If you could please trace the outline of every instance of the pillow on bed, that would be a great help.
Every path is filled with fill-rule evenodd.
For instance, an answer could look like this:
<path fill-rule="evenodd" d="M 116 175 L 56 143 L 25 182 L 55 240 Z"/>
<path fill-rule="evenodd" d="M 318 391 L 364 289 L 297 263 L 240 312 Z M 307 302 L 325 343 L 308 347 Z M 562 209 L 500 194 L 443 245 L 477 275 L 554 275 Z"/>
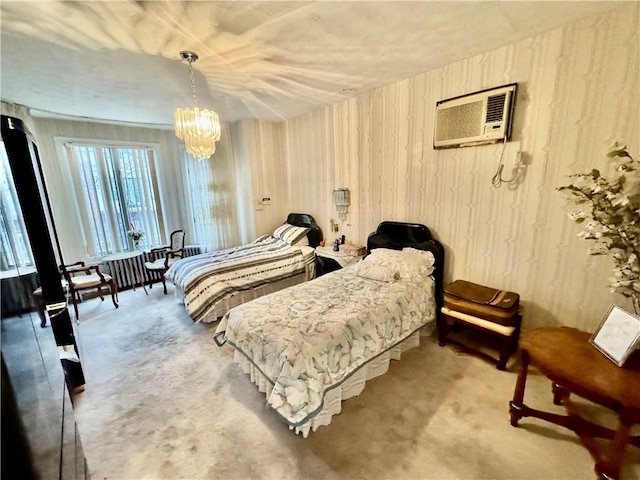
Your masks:
<path fill-rule="evenodd" d="M 309 240 L 307 235 L 304 235 L 301 239 L 291 245 L 295 246 L 308 246 L 310 245 Z"/>
<path fill-rule="evenodd" d="M 300 227 L 285 223 L 276 229 L 273 233 L 273 237 L 280 239 L 284 241 L 290 245 L 294 245 L 304 237 L 310 229 L 306 227 Z"/>
<path fill-rule="evenodd" d="M 393 282 L 397 277 L 397 272 L 393 271 L 390 267 L 368 263 L 364 261 L 359 261 L 356 267 L 356 274 L 361 277 L 384 282 Z"/>
<path fill-rule="evenodd" d="M 409 247 L 404 247 L 402 251 L 405 252 L 414 253 L 423 257 L 430 266 L 433 266 L 435 263 L 435 258 L 432 252 L 427 250 L 420 250 L 415 248 Z"/>
<path fill-rule="evenodd" d="M 429 256 L 413 251 L 405 251 L 383 248 L 375 248 L 365 259 L 365 261 L 377 265 L 388 267 L 393 271 L 397 272 L 399 278 L 409 280 L 428 276 L 432 274 L 434 269 L 433 264 Z"/>

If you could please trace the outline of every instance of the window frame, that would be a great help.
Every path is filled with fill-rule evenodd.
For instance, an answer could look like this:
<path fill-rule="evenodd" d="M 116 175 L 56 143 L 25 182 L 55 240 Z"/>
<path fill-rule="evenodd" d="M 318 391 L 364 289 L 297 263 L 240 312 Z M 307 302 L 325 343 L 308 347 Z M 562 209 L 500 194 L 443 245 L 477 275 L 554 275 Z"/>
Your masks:
<path fill-rule="evenodd" d="M 160 145 L 157 143 L 130 141 L 100 140 L 83 138 L 55 137 L 58 151 L 63 153 L 64 162 L 67 172 L 69 185 L 72 190 L 70 197 L 76 209 L 76 215 L 78 226 L 78 231 L 82 236 L 82 243 L 88 258 L 98 258 L 112 253 L 131 251 L 131 245 L 127 239 L 125 232 L 129 230 L 128 226 L 123 224 L 124 232 L 118 227 L 117 209 L 109 208 L 108 219 L 110 227 L 114 233 L 116 243 L 112 248 L 112 252 L 105 246 L 106 253 L 102 253 L 95 247 L 102 247 L 94 244 L 91 224 L 85 220 L 91 217 L 92 208 L 85 201 L 85 190 L 81 182 L 82 173 L 79 164 L 69 150 L 73 147 L 96 148 L 100 157 L 98 163 L 101 187 L 105 193 L 111 206 L 113 206 L 113 192 L 111 188 L 110 177 L 102 149 L 123 149 L 148 150 L 149 165 L 148 172 L 151 191 L 155 204 L 158 234 L 158 240 L 149 242 L 148 248 L 152 248 L 166 243 L 166 214 L 162 194 L 160 171 L 158 167 L 160 160 Z M 112 152 L 113 161 L 118 165 L 117 173 L 113 174 L 114 181 L 117 185 L 118 199 L 121 205 L 126 206 L 126 200 L 123 185 L 122 171 L 118 155 Z M 123 222 L 127 222 L 129 214 L 125 211 L 123 215 Z M 122 236 L 123 232 L 125 236 L 124 244 Z"/>

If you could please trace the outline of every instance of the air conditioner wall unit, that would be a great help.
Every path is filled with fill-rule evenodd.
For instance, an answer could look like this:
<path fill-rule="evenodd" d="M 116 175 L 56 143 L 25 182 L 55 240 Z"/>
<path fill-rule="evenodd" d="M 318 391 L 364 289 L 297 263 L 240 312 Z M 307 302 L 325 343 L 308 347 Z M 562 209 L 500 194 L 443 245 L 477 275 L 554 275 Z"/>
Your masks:
<path fill-rule="evenodd" d="M 511 123 L 517 83 L 511 84 L 436 102 L 434 141 L 434 149 L 461 147 L 487 144 L 509 140 L 511 133 Z"/>

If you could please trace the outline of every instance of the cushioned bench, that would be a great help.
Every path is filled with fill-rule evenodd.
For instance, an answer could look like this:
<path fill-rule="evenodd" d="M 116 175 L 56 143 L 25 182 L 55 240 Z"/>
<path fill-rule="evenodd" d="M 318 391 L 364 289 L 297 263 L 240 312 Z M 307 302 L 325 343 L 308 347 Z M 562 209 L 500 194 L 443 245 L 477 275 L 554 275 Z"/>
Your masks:
<path fill-rule="evenodd" d="M 502 370 L 506 370 L 506 364 L 512 354 L 516 352 L 518 347 L 518 341 L 520 333 L 522 317 L 519 312 L 514 318 L 513 325 L 504 325 L 450 309 L 442 306 L 441 311 L 442 315 L 438 321 L 439 343 L 441 346 L 445 346 L 447 335 L 457 328 L 468 328 L 482 334 L 495 338 L 499 343 L 499 358 L 497 364 L 497 369 Z"/>

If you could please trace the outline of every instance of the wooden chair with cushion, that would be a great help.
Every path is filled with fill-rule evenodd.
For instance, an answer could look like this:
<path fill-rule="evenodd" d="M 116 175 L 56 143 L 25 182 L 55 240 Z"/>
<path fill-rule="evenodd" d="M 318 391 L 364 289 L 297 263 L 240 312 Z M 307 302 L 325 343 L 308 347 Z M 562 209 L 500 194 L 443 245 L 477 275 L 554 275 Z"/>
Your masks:
<path fill-rule="evenodd" d="M 86 266 L 84 262 L 77 262 L 73 264 L 60 266 L 61 273 L 68 286 L 69 297 L 74 307 L 74 311 L 77 319 L 79 319 L 78 307 L 78 303 L 82 301 L 80 296 L 81 292 L 89 290 L 96 290 L 101 300 L 104 301 L 103 290 L 105 286 L 109 291 L 115 308 L 118 308 L 117 297 L 117 286 L 111 275 L 106 274 L 101 271 L 99 265 L 92 265 Z"/>
<path fill-rule="evenodd" d="M 163 286 L 163 290 L 165 295 L 167 294 L 166 281 L 164 275 L 172 263 L 184 257 L 185 231 L 181 229 L 172 232 L 170 238 L 170 245 L 151 249 L 150 254 L 150 261 L 145 262 L 145 267 L 151 272 L 159 273 Z M 150 288 L 153 286 L 151 282 Z"/>

